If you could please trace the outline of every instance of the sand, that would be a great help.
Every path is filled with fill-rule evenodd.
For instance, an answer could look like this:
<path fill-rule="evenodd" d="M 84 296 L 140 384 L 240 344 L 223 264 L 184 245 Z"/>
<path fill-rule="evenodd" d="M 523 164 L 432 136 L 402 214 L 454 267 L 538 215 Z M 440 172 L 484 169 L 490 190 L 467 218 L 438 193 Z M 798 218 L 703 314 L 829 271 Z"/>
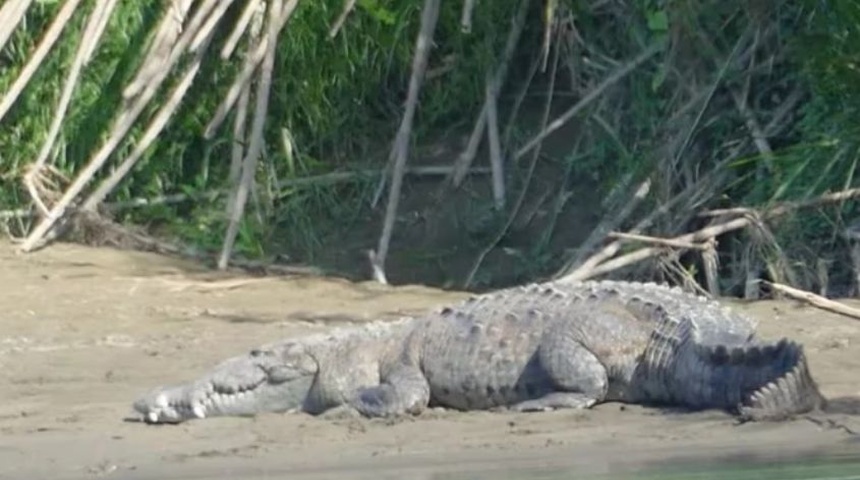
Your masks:
<path fill-rule="evenodd" d="M 411 314 L 464 298 L 467 294 L 414 286 L 390 287 L 318 277 L 268 278 L 210 272 L 190 264 L 150 254 L 58 244 L 33 254 L 17 255 L 8 243 L 0 245 L 0 304 L 3 312 L 0 331 L 0 478 L 101 478 L 146 479 L 179 478 L 535 478 L 561 471 L 606 474 L 634 471 L 644 466 L 718 456 L 739 459 L 755 456 L 798 456 L 809 452 L 860 451 L 860 415 L 860 322 L 789 301 L 732 302 L 735 307 L 759 319 L 764 337 L 790 337 L 804 342 L 821 389 L 836 405 L 833 411 L 787 422 L 738 425 L 730 415 L 716 411 L 686 413 L 608 403 L 587 411 L 563 411 L 535 414 L 430 412 L 409 420 L 328 420 L 301 414 L 269 414 L 251 418 L 216 418 L 170 426 L 153 426 L 131 421 L 131 402 L 153 386 L 192 379 L 225 358 L 276 339 L 353 322 Z"/>

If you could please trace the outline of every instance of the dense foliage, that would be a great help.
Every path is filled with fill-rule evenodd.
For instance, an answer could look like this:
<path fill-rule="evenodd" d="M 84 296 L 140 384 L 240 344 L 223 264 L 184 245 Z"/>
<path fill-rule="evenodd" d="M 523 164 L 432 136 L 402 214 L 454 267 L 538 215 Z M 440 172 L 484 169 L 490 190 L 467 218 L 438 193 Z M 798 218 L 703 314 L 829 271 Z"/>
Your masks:
<path fill-rule="evenodd" d="M 634 185 L 651 178 L 650 195 L 617 228 L 631 228 L 662 204 L 668 207 L 643 230 L 653 236 L 673 236 L 700 226 L 702 210 L 811 198 L 824 192 L 854 187 L 860 142 L 856 116 L 860 94 L 860 6 L 855 2 L 816 0 L 725 2 L 721 0 L 598 2 L 559 1 L 533 2 L 500 99 L 501 127 L 511 126 L 504 149 L 509 155 L 540 131 L 540 111 L 552 86 L 553 117 L 572 105 L 653 42 L 667 41 L 667 49 L 603 92 L 565 128 L 546 139 L 532 180 L 527 156 L 506 167 L 510 209 L 520 191 L 526 191 L 520 211 L 494 212 L 487 177 L 476 176 L 454 191 L 437 177 L 415 177 L 406 185 L 405 204 L 395 235 L 394 279 L 458 284 L 476 255 L 503 229 L 497 257 L 479 276 L 477 285 L 504 284 L 554 272 L 571 260 L 591 229 L 623 208 Z M 329 38 L 330 27 L 343 8 L 343 0 L 303 1 L 280 37 L 265 134 L 265 159 L 260 163 L 251 211 L 244 218 L 237 248 L 244 256 L 267 257 L 282 253 L 295 260 L 365 276 L 363 251 L 374 246 L 382 212 L 370 206 L 403 110 L 421 10 L 421 1 L 359 0 L 337 37 Z M 232 137 L 226 122 L 211 141 L 201 135 L 240 67 L 240 60 L 225 61 L 214 54 L 207 57 L 194 87 L 155 145 L 110 198 L 112 202 L 185 193 L 190 201 L 116 211 L 117 218 L 208 252 L 219 248 L 225 225 L 224 195 L 203 195 L 227 189 Z M 413 165 L 450 166 L 459 154 L 483 104 L 487 74 L 498 65 L 519 2 L 477 2 L 470 34 L 460 30 L 462 2 L 443 2 L 430 63 L 413 134 Z M 145 46 L 170 1 L 120 2 L 73 96 L 51 163 L 71 178 L 98 148 L 123 101 L 121 91 L 139 67 Z M 815 262 L 835 262 L 831 275 L 844 283 L 851 271 L 842 265 L 847 251 L 842 232 L 857 208 L 850 202 L 780 218 L 762 233 L 738 233 L 720 243 L 726 288 L 737 288 L 744 269 L 762 268 L 765 275 L 810 287 L 822 282 Z M 11 112 L 0 120 L 0 208 L 27 208 L 31 202 L 19 179 L 38 153 L 50 125 L 92 1 L 83 3 Z M 0 94 L 12 84 L 63 2 L 35 2 L 0 54 Z M 544 57 L 547 11 L 555 20 L 547 66 L 530 79 L 531 66 Z M 235 2 L 213 41 L 220 46 L 241 12 L 241 2 Z M 138 124 L 114 155 L 117 159 L 130 152 L 142 131 Z M 11 234 L 24 234 L 30 223 L 6 219 Z M 560 51 L 555 85 L 548 78 L 555 50 Z M 633 274 L 654 275 L 656 263 Z M 487 166 L 485 146 L 476 163 Z M 742 260 L 751 246 L 757 260 Z M 697 262 L 680 260 L 687 270 Z M 518 218 L 506 227 L 508 213 Z"/>

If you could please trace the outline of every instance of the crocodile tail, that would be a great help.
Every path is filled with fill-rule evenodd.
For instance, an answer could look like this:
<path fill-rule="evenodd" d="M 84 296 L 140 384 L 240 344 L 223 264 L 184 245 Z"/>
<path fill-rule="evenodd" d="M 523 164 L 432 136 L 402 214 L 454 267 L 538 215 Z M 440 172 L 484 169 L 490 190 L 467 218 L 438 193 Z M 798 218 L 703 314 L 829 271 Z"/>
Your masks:
<path fill-rule="evenodd" d="M 788 360 L 785 364 L 786 368 L 782 373 L 748 394 L 738 407 L 738 412 L 743 421 L 770 421 L 787 419 L 795 415 L 826 407 L 826 402 L 810 372 L 803 346 L 793 341 L 782 339 L 775 345 L 753 347 L 747 351 L 761 362 L 775 361 L 779 359 Z"/>

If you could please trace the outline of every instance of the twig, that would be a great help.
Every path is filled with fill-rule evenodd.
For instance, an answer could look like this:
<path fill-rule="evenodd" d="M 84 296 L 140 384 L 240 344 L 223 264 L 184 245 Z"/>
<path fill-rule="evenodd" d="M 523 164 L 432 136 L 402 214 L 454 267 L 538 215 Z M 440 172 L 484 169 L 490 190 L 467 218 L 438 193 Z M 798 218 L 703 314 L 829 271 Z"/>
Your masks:
<path fill-rule="evenodd" d="M 79 5 L 80 0 L 67 0 L 57 14 L 33 53 L 28 56 L 28 60 L 16 79 L 5 94 L 0 105 L 0 121 L 4 117 L 26 86 L 47 55 Z"/>
<path fill-rule="evenodd" d="M 497 210 L 502 211 L 505 205 L 505 188 L 503 162 L 499 136 L 497 106 L 497 97 L 498 93 L 495 87 L 493 78 L 488 78 L 486 89 L 487 121 L 487 130 L 489 147 L 490 161 L 492 169 L 492 186 L 495 205 Z"/>
<path fill-rule="evenodd" d="M 476 258 L 464 282 L 464 288 L 469 288 L 486 256 L 494 249 L 505 235 L 516 217 L 525 199 L 540 153 L 542 145 L 539 145 L 534 149 L 530 164 L 517 199 L 515 204 L 511 210 L 505 224 L 499 231 L 496 236 L 479 254 Z M 548 79 L 548 94 L 545 101 L 541 121 L 541 128 L 544 128 L 548 122 L 554 97 L 554 93 L 557 69 L 559 61 L 559 53 L 560 49 L 556 47 Z M 577 147 L 581 136 L 577 139 Z"/>
<path fill-rule="evenodd" d="M 860 320 L 860 310 L 818 295 L 814 293 L 798 289 L 787 285 L 760 280 L 761 282 L 774 290 L 784 294 L 792 298 L 806 302 L 816 307 Z"/>
<path fill-rule="evenodd" d="M 391 187 L 382 231 L 376 252 L 370 252 L 370 259 L 376 281 L 383 284 L 387 284 L 384 267 L 393 230 L 408 154 L 409 141 L 420 90 L 426 68 L 434 33 L 438 18 L 440 4 L 440 0 L 425 0 L 416 45 L 404 114 L 389 157 L 394 161 Z"/>
<path fill-rule="evenodd" d="M 707 244 L 699 243 L 695 243 L 642 235 L 618 232 L 610 232 L 607 237 L 625 240 L 628 240 L 668 247 L 703 251 L 708 249 Z"/>
<path fill-rule="evenodd" d="M 493 82 L 497 91 L 501 91 L 507 79 L 507 74 L 509 66 L 518 44 L 524 27 L 530 0 L 521 0 L 516 15 L 512 20 L 512 24 L 500 62 L 496 70 Z M 483 136 L 487 118 L 487 105 L 485 101 L 474 126 L 467 147 L 460 155 L 456 161 L 455 168 L 451 181 L 454 187 L 459 187 L 464 179 L 466 174 L 474 159 Z"/>
<path fill-rule="evenodd" d="M 329 38 L 334 38 L 339 32 L 345 22 L 347 18 L 354 8 L 357 0 L 345 0 L 344 5 L 342 11 L 332 26 L 329 32 Z"/>
<path fill-rule="evenodd" d="M 663 42 L 658 42 L 648 47 L 636 57 L 617 70 L 587 94 L 576 104 L 550 123 L 547 127 L 540 132 L 522 147 L 514 154 L 513 159 L 517 160 L 534 148 L 544 139 L 563 126 L 578 113 L 601 95 L 606 89 L 619 81 L 630 73 L 639 66 L 663 49 Z"/>
<path fill-rule="evenodd" d="M 288 0 L 285 5 L 282 0 L 274 0 L 270 5 L 269 22 L 267 35 L 269 39 L 261 68 L 260 78 L 257 87 L 255 113 L 251 127 L 249 146 L 243 161 L 242 172 L 239 183 L 235 187 L 232 197 L 234 201 L 232 206 L 228 208 L 230 214 L 229 221 L 217 267 L 222 270 L 227 268 L 239 227 L 239 223 L 244 213 L 245 205 L 255 177 L 256 163 L 263 147 L 263 131 L 267 114 L 274 62 L 277 49 L 277 39 L 281 30 L 286 24 L 298 4 L 298 0 Z"/>

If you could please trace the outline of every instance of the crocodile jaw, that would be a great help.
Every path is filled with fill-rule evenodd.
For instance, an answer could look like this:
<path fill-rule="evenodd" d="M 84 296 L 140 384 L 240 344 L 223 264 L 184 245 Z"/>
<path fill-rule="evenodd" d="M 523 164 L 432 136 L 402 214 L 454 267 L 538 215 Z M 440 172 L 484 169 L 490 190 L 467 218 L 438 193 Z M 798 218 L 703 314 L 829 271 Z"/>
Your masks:
<path fill-rule="evenodd" d="M 267 412 L 283 412 L 301 408 L 306 399 L 318 369 L 316 363 L 301 346 L 291 343 L 285 343 L 255 350 L 247 354 L 228 359 L 198 380 L 182 384 L 156 388 L 134 402 L 132 407 L 149 423 L 179 423 L 187 420 L 217 416 L 249 416 Z"/>
<path fill-rule="evenodd" d="M 188 420 L 219 416 L 251 416 L 267 412 L 283 412 L 299 410 L 302 405 L 313 380 L 313 376 L 302 376 L 287 382 L 275 383 L 264 382 L 247 388 L 237 388 L 230 392 L 216 384 L 205 380 L 186 385 L 164 387 L 156 389 L 134 402 L 133 406 L 146 423 L 180 423 Z"/>

